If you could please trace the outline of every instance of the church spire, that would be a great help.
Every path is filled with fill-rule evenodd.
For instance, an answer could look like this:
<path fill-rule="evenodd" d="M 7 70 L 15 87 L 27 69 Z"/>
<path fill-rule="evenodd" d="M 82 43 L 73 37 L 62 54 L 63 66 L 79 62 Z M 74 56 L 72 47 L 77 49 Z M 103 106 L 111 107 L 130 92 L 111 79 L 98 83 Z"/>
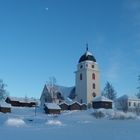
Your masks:
<path fill-rule="evenodd" d="M 88 43 L 86 43 L 86 52 L 88 52 Z"/>

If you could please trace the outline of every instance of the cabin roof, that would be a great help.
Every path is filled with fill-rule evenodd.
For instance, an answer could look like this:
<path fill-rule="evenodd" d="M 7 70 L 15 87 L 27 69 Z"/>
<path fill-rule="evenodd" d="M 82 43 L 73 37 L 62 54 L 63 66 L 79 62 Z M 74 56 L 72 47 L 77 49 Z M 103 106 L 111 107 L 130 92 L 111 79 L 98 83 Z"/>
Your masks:
<path fill-rule="evenodd" d="M 45 106 L 49 109 L 62 109 L 59 107 L 60 106 L 55 103 L 45 103 Z"/>
<path fill-rule="evenodd" d="M 36 102 L 35 99 L 29 98 L 16 97 L 7 97 L 12 101 L 18 101 L 23 103 L 26 102 L 27 103 Z"/>
<path fill-rule="evenodd" d="M 11 104 L 6 103 L 5 101 L 1 101 L 0 103 L 0 107 L 11 108 Z"/>
<path fill-rule="evenodd" d="M 103 96 L 96 96 L 93 100 L 93 102 L 97 102 L 101 101 L 106 102 L 113 102 L 113 101 Z"/>

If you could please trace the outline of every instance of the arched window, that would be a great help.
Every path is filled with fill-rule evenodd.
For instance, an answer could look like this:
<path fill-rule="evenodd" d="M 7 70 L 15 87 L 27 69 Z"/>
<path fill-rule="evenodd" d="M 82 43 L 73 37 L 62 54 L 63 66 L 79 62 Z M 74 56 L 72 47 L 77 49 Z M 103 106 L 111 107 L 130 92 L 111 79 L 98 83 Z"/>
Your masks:
<path fill-rule="evenodd" d="M 93 83 L 93 89 L 97 88 L 95 87 L 95 83 Z"/>
<path fill-rule="evenodd" d="M 94 68 L 94 65 L 92 65 L 92 68 Z"/>
<path fill-rule="evenodd" d="M 82 78 L 82 73 L 80 73 L 80 80 L 82 80 L 83 76 Z"/>
<path fill-rule="evenodd" d="M 95 80 L 95 74 L 93 72 L 92 77 L 92 79 Z"/>
<path fill-rule="evenodd" d="M 96 97 L 96 93 L 94 91 L 92 94 L 93 97 Z"/>

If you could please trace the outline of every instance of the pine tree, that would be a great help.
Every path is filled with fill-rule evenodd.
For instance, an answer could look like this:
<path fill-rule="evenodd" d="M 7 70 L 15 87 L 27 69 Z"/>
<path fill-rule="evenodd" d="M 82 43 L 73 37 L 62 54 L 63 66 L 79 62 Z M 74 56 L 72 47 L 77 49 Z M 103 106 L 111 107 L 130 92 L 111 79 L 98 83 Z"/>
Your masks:
<path fill-rule="evenodd" d="M 138 91 L 136 95 L 140 100 L 140 76 L 139 74 L 138 79 L 139 86 L 137 87 Z"/>
<path fill-rule="evenodd" d="M 113 86 L 111 86 L 113 85 L 109 83 L 109 82 L 107 82 L 103 91 L 102 90 L 102 95 L 108 98 L 108 99 L 115 100 L 117 95 L 116 91 L 115 91 Z"/>

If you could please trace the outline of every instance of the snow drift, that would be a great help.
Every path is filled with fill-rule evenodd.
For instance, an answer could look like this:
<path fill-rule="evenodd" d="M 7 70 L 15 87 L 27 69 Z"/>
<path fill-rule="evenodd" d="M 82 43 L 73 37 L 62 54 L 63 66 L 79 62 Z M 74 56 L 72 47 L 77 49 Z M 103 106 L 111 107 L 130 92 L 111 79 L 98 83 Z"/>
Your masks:
<path fill-rule="evenodd" d="M 10 118 L 4 123 L 8 126 L 17 126 L 15 127 L 25 126 L 25 122 L 21 119 L 17 118 Z"/>
<path fill-rule="evenodd" d="M 48 120 L 46 124 L 49 125 L 53 125 L 62 126 L 63 125 L 61 121 L 57 120 Z"/>

